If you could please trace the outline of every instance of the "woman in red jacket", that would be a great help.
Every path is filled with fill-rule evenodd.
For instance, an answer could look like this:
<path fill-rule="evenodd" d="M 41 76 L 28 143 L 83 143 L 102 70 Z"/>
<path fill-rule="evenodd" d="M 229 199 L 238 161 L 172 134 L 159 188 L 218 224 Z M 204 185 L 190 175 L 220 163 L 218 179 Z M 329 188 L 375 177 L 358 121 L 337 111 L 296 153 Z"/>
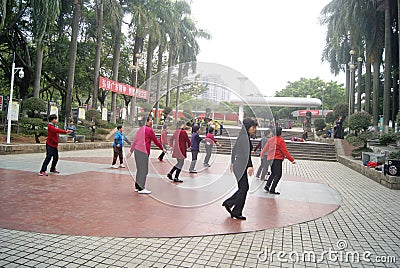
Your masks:
<path fill-rule="evenodd" d="M 167 175 L 168 178 L 174 182 L 183 182 L 183 181 L 179 179 L 179 175 L 182 169 L 184 162 L 184 158 L 185 160 L 187 156 L 186 154 L 187 148 L 191 147 L 191 143 L 186 131 L 185 129 L 184 131 L 185 125 L 183 121 L 179 121 L 177 125 L 177 129 L 174 133 L 170 140 L 170 145 L 173 150 L 172 157 L 177 159 L 177 163 L 171 170 Z M 175 177 L 175 178 L 171 177 L 176 170 Z"/>
<path fill-rule="evenodd" d="M 284 140 L 281 136 L 282 132 L 282 127 L 276 127 L 276 136 L 270 138 L 264 147 L 261 153 L 260 157 L 262 157 L 268 152 L 267 160 L 273 160 L 271 168 L 271 174 L 269 177 L 264 190 L 272 194 L 281 194 L 275 191 L 277 185 L 282 176 L 282 163 L 285 157 L 295 165 L 295 161 L 288 151 Z"/>

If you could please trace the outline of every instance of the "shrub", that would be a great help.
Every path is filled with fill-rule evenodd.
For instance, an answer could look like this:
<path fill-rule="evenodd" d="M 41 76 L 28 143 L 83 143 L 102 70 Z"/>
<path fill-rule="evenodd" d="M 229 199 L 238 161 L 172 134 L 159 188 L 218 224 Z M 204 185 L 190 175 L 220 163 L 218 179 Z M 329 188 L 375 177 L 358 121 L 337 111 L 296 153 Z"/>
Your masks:
<path fill-rule="evenodd" d="M 48 123 L 47 121 L 41 118 L 28 118 L 24 117 L 19 120 L 19 124 L 22 129 L 22 133 L 29 135 L 34 135 L 36 143 L 40 143 L 39 137 L 41 136 L 45 136 L 47 135 L 47 131 L 46 126 L 47 128 Z"/>
<path fill-rule="evenodd" d="M 324 119 L 320 118 L 319 119 L 315 119 L 314 123 L 315 127 L 315 128 L 317 131 L 321 131 L 325 128 L 326 124 Z"/>
<path fill-rule="evenodd" d="M 367 130 L 370 125 L 371 127 L 371 124 L 372 116 L 369 114 L 365 112 L 357 112 L 350 116 L 349 124 L 351 130 L 359 131 L 363 130 Z"/>
<path fill-rule="evenodd" d="M 327 113 L 325 119 L 326 123 L 330 123 L 331 124 L 335 123 L 335 122 L 338 117 L 335 116 L 333 112 L 329 112 L 328 115 Z"/>
<path fill-rule="evenodd" d="M 400 151 L 394 151 L 396 152 L 391 152 L 389 155 L 389 159 L 396 159 L 400 160 Z"/>
<path fill-rule="evenodd" d="M 98 111 L 94 109 L 90 110 L 85 113 L 86 120 L 85 121 L 93 122 L 96 124 L 94 125 L 100 126 L 102 123 L 101 117 L 101 113 Z"/>
<path fill-rule="evenodd" d="M 379 141 L 381 145 L 385 145 L 385 146 L 391 143 L 394 143 L 396 140 L 396 135 L 392 134 L 393 133 L 390 133 L 386 134 L 382 134 L 380 138 L 379 137 Z"/>
<path fill-rule="evenodd" d="M 347 135 L 346 138 L 347 141 L 354 146 L 358 146 L 363 145 L 363 148 L 367 148 L 367 144 L 368 140 L 373 139 L 377 137 L 377 134 L 373 132 L 365 131 L 363 131 L 357 135 L 351 134 Z"/>
<path fill-rule="evenodd" d="M 338 103 L 340 104 L 336 104 L 333 109 L 333 112 L 335 119 L 339 118 L 341 116 L 344 121 L 348 114 L 348 104 L 344 103 Z"/>
<path fill-rule="evenodd" d="M 25 100 L 22 105 L 22 109 L 25 110 L 26 110 L 28 117 L 35 118 L 36 118 L 40 117 L 40 113 L 43 112 L 45 112 L 47 107 L 46 103 L 42 100 L 34 97 L 32 97 Z"/>
<path fill-rule="evenodd" d="M 354 158 L 358 158 L 362 156 L 362 152 L 371 152 L 373 151 L 369 148 L 359 147 L 361 148 L 357 148 L 353 150 L 352 150 L 351 154 Z"/>

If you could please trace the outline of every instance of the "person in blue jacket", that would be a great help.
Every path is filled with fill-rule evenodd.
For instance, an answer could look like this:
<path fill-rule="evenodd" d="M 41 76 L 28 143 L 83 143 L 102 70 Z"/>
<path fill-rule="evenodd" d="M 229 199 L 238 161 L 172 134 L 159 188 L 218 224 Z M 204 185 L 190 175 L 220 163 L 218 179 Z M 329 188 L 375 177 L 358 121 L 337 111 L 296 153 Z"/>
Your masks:
<path fill-rule="evenodd" d="M 118 169 L 116 168 L 122 167 L 120 168 L 125 168 L 125 167 L 123 163 L 123 150 L 124 142 L 126 142 L 130 145 L 131 144 L 128 140 L 123 132 L 122 127 L 123 129 L 122 125 L 118 125 L 120 126 L 117 126 L 117 131 L 114 137 L 113 148 L 113 153 L 114 151 L 113 158 L 113 159 L 111 167 L 112 168 Z M 119 156 L 120 163 L 119 167 L 116 164 L 117 159 Z"/>

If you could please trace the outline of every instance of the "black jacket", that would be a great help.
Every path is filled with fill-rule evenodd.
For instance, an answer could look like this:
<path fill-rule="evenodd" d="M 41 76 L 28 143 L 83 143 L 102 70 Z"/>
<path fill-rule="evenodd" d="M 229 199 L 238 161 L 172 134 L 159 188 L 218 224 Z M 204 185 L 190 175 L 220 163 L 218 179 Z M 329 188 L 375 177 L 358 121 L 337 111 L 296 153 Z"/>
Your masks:
<path fill-rule="evenodd" d="M 234 172 L 236 176 L 241 177 L 242 177 L 245 172 L 246 172 L 248 167 L 253 167 L 252 161 L 251 158 L 251 152 L 253 149 L 252 142 L 251 144 L 250 138 L 247 132 L 244 128 L 242 128 L 237 139 L 235 144 L 232 150 L 231 161 L 233 165 Z"/>

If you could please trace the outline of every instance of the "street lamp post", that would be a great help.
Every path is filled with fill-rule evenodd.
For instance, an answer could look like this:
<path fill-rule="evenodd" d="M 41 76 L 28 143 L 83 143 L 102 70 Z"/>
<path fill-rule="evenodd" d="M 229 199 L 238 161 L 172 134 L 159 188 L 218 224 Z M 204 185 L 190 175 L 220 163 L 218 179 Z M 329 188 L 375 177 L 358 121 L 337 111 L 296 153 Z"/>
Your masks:
<path fill-rule="evenodd" d="M 8 118 L 7 137 L 7 144 L 10 144 L 11 129 L 12 119 L 11 121 L 12 106 L 13 92 L 14 80 L 14 76 L 17 71 L 19 71 L 19 77 L 22 78 L 24 77 L 24 72 L 22 67 L 15 67 L 15 54 L 14 52 L 13 64 L 12 62 L 11 80 L 11 84 L 9 100 L 8 108 L 8 112 L 7 116 Z"/>
<path fill-rule="evenodd" d="M 361 110 L 361 91 L 362 73 L 362 63 L 363 59 L 362 57 L 358 57 L 357 60 L 358 64 L 357 65 L 358 72 L 357 79 L 357 111 L 360 112 Z"/>
<path fill-rule="evenodd" d="M 355 52 L 353 49 L 349 52 L 351 57 L 350 60 L 349 64 L 350 74 L 350 83 L 349 94 L 348 99 L 349 97 L 348 118 L 348 123 L 349 133 L 350 131 L 350 117 L 351 115 L 354 111 L 354 72 L 355 66 L 353 61 L 353 57 L 354 57 Z"/>
<path fill-rule="evenodd" d="M 322 118 L 325 118 L 324 111 L 324 93 L 325 89 L 326 88 L 322 87 Z"/>
<path fill-rule="evenodd" d="M 138 79 L 138 74 L 139 60 L 140 54 L 138 53 L 134 55 L 136 57 L 134 69 L 135 69 L 135 78 L 134 93 L 133 100 L 131 108 L 131 114 L 132 118 L 131 122 L 133 126 L 135 126 L 136 120 L 136 110 L 137 92 L 138 85 L 137 87 Z"/>

